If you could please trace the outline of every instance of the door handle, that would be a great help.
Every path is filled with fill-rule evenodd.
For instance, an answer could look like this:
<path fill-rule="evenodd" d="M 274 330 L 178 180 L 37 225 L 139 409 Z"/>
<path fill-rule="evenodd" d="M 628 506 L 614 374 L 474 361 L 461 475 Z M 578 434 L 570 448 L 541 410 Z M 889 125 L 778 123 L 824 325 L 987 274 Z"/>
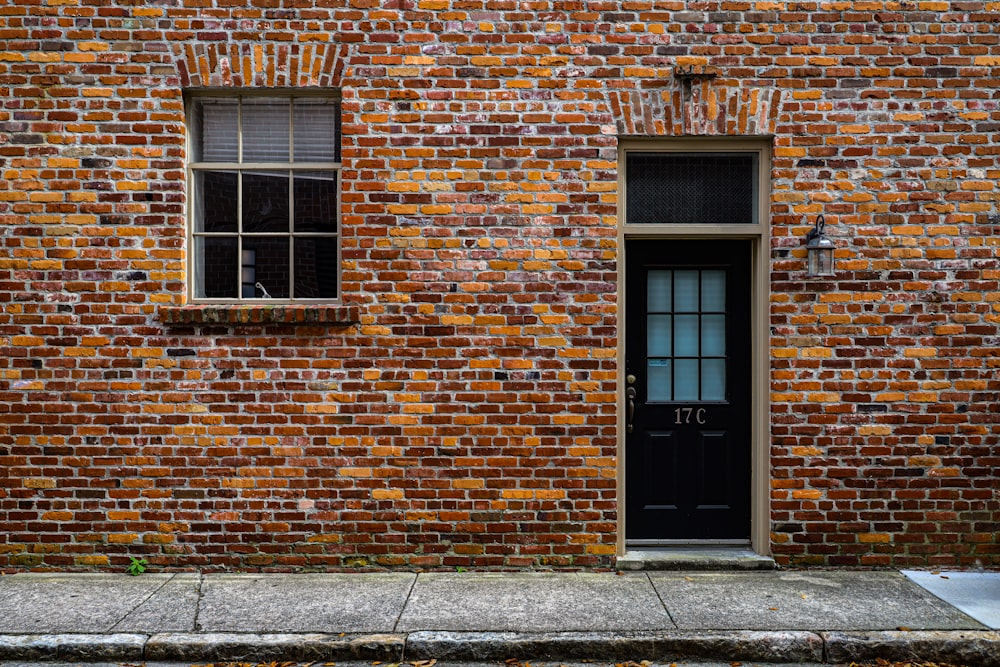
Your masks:
<path fill-rule="evenodd" d="M 627 420 L 626 427 L 627 433 L 632 433 L 634 428 L 633 421 L 635 409 L 635 403 L 636 391 L 634 387 L 629 387 L 626 389 L 627 409 Z"/>

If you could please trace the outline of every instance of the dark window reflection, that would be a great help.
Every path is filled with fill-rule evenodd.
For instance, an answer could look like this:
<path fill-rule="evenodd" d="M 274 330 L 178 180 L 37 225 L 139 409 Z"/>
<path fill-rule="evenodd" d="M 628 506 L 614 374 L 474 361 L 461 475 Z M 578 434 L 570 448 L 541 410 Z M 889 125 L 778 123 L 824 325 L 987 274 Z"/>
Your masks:
<path fill-rule="evenodd" d="M 338 294 L 338 241 L 336 237 L 295 238 L 295 297 L 300 298 L 332 298 Z"/>
<path fill-rule="evenodd" d="M 236 172 L 212 171 L 198 171 L 196 175 L 200 197 L 200 214 L 197 231 L 212 232 L 235 232 L 237 228 L 237 189 L 238 177 Z"/>
<path fill-rule="evenodd" d="M 290 281 L 289 268 L 289 250 L 290 246 L 288 237 L 243 237 L 243 249 L 253 251 L 254 271 L 255 282 L 260 284 L 263 289 L 259 288 L 255 297 L 261 298 L 265 297 L 264 290 L 271 298 L 288 298 Z"/>
<path fill-rule="evenodd" d="M 201 237 L 196 240 L 196 260 L 198 264 L 198 270 L 203 294 L 199 295 L 206 298 L 234 298 L 238 296 L 237 249 L 237 241 L 236 237 L 228 238 Z"/>
<path fill-rule="evenodd" d="M 243 232 L 289 232 L 289 212 L 288 205 L 290 184 L 288 173 L 245 172 L 243 176 Z"/>
<path fill-rule="evenodd" d="M 301 172 L 295 174 L 294 194 L 295 232 L 336 232 L 337 203 L 336 172 L 328 171 L 326 172 Z"/>

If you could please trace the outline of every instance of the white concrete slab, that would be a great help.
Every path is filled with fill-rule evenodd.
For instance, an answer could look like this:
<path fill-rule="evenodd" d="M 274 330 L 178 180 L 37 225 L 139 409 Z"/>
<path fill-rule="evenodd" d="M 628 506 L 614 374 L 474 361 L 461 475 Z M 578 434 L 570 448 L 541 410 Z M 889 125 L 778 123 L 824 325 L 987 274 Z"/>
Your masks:
<path fill-rule="evenodd" d="M 901 572 L 909 579 L 934 595 L 994 630 L 1000 629 L 1000 572 L 921 571 L 905 570 Z"/>

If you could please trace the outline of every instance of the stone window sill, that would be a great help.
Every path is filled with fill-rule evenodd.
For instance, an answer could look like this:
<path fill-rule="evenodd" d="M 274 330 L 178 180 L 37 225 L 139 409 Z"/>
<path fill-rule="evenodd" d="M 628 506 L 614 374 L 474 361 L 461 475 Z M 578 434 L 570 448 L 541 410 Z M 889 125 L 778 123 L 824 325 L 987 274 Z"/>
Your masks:
<path fill-rule="evenodd" d="M 357 324 L 360 320 L 360 308 L 355 305 L 316 305 L 294 304 L 272 305 L 252 304 L 198 304 L 200 305 L 160 306 L 157 311 L 159 320 L 166 325 L 263 325 L 271 324 L 290 325 L 321 325 L 347 327 Z"/>

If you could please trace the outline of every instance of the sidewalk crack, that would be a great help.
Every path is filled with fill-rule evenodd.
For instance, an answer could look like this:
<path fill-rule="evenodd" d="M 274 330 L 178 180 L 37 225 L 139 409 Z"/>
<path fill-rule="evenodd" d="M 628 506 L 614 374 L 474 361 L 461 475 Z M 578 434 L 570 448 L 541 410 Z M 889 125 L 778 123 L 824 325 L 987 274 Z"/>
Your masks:
<path fill-rule="evenodd" d="M 398 633 L 399 625 L 411 598 L 414 589 L 420 575 L 420 573 L 416 573 L 412 581 L 402 606 L 393 626 L 393 633 Z M 405 659 L 406 649 L 406 643 L 408 639 L 408 632 L 407 637 L 404 642 L 402 651 L 403 655 L 401 659 Z"/>
<path fill-rule="evenodd" d="M 648 572 L 647 571 L 644 575 L 652 588 L 654 593 L 661 604 L 670 621 L 673 625 L 673 629 L 679 629 L 679 626 L 673 616 L 652 580 Z"/>
<path fill-rule="evenodd" d="M 144 599 L 130 609 L 109 628 L 108 632 L 114 632 L 118 626 L 122 623 L 137 610 L 145 604 L 157 594 L 175 578 L 177 574 L 170 574 L 172 575 L 159 586 L 148 594 Z"/>
<path fill-rule="evenodd" d="M 201 606 L 204 596 L 203 586 L 204 580 L 204 572 L 199 571 L 199 577 L 197 585 L 197 599 L 195 607 L 195 611 L 193 621 L 193 628 L 194 632 L 200 632 L 201 628 L 199 619 Z"/>

